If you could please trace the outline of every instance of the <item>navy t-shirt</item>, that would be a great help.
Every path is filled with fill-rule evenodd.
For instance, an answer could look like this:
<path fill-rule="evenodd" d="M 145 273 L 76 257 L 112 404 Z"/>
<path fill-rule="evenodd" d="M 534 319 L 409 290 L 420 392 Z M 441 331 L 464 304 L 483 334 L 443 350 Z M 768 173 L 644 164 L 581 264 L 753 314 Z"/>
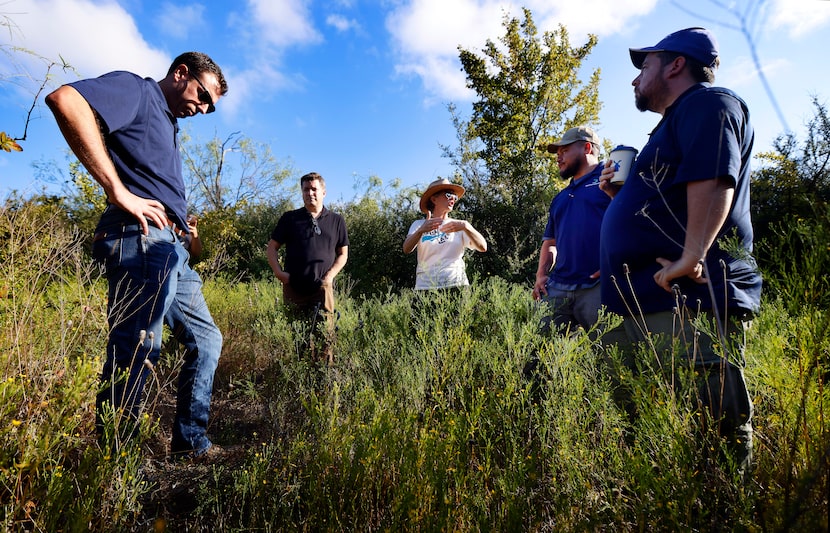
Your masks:
<path fill-rule="evenodd" d="M 602 301 L 611 311 L 624 315 L 669 311 L 677 305 L 674 296 L 656 284 L 652 276 L 662 267 L 656 261 L 657 256 L 676 261 L 682 254 L 687 216 L 686 186 L 690 182 L 727 177 L 734 186 L 734 198 L 729 214 L 706 258 L 715 302 L 710 295 L 709 288 L 686 277 L 672 280 L 686 297 L 686 305 L 710 311 L 714 306 L 722 312 L 726 309 L 756 311 L 760 304 L 761 278 L 751 257 L 753 233 L 750 216 L 750 155 L 754 139 L 746 104 L 730 90 L 699 84 L 686 91 L 667 109 L 635 163 L 634 170 L 606 211 L 601 230 L 601 265 Z M 740 251 L 723 249 L 723 237 L 736 236 Z"/>
<path fill-rule="evenodd" d="M 169 216 L 181 230 L 187 231 L 186 218 L 187 208 L 180 156 L 177 141 L 178 125 L 157 82 L 149 78 L 145 79 L 126 71 L 116 71 L 94 78 L 83 80 L 69 84 L 79 92 L 97 113 L 105 125 L 105 142 L 120 179 L 128 190 L 139 197 L 158 200 L 166 207 Z"/>
<path fill-rule="evenodd" d="M 599 188 L 599 177 L 603 167 L 599 163 L 589 173 L 574 181 L 556 195 L 550 205 L 548 220 L 543 239 L 555 239 L 557 252 L 555 264 L 549 278 L 558 289 L 571 290 L 594 286 L 600 280 L 590 277 L 600 269 L 599 248 L 600 229 L 604 213 L 610 202 L 610 197 Z"/>
<path fill-rule="evenodd" d="M 290 286 L 302 294 L 311 294 L 321 286 L 322 278 L 334 263 L 337 249 L 349 245 L 345 221 L 341 215 L 331 212 L 325 206 L 316 220 L 321 232 L 315 233 L 311 213 L 305 207 L 283 213 L 271 234 L 270 238 L 285 248 L 284 270 L 290 274 Z"/>

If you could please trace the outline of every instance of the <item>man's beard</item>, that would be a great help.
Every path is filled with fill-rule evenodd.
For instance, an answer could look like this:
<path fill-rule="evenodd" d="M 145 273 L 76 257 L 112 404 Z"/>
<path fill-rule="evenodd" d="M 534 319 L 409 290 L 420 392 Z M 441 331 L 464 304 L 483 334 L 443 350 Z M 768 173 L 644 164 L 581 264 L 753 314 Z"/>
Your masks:
<path fill-rule="evenodd" d="M 568 165 L 561 169 L 559 175 L 561 179 L 567 179 L 571 178 L 575 175 L 576 171 L 573 165 Z"/>
<path fill-rule="evenodd" d="M 657 79 L 650 86 L 647 93 L 635 89 L 635 105 L 638 110 L 642 112 L 649 111 L 655 111 L 654 97 L 668 92 L 668 86 L 664 79 Z"/>
<path fill-rule="evenodd" d="M 635 93 L 635 105 L 638 110 L 642 112 L 649 111 L 649 101 L 648 97 L 642 94 Z"/>

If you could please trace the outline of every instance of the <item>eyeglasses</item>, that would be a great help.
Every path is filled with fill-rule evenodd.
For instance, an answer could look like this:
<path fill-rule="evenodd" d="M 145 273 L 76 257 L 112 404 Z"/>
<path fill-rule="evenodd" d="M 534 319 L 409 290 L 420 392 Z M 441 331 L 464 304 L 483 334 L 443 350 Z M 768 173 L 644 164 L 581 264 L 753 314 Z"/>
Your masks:
<path fill-rule="evenodd" d="M 445 194 L 446 198 L 449 200 L 457 201 L 459 196 L 452 192 L 446 191 Z"/>
<path fill-rule="evenodd" d="M 313 227 L 313 230 L 316 235 L 320 235 L 321 234 L 321 230 L 318 224 L 317 219 L 312 216 L 311 219 Z"/>
<path fill-rule="evenodd" d="M 215 111 L 215 107 L 213 99 L 210 93 L 201 81 L 195 74 L 191 73 L 191 75 L 198 83 L 202 90 L 201 92 L 197 91 L 197 95 L 200 102 L 208 105 L 207 113 L 212 113 Z"/>

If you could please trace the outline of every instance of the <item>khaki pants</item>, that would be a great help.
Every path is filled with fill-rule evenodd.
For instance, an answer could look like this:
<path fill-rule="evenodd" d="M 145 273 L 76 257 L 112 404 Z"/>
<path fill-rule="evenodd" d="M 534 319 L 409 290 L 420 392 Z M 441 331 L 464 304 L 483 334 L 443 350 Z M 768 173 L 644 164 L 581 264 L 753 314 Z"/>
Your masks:
<path fill-rule="evenodd" d="M 307 321 L 311 327 L 308 341 L 303 344 L 308 349 L 315 360 L 323 360 L 330 365 L 334 362 L 333 344 L 335 339 L 334 293 L 331 285 L 320 287 L 318 291 L 308 295 L 300 294 L 289 285 L 283 285 L 283 298 L 294 318 Z M 325 324 L 322 339 L 318 339 L 318 324 L 325 319 Z"/>

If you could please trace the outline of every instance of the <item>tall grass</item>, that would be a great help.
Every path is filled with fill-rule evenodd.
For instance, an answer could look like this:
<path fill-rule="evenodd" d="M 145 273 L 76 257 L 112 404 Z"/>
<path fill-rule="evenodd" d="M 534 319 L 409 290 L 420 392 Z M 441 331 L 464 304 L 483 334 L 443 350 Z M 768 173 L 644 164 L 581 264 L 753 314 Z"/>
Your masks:
<path fill-rule="evenodd" d="M 476 280 L 467 292 L 418 294 L 412 291 L 359 300 L 339 295 L 335 367 L 317 365 L 302 351 L 309 328 L 283 314 L 277 282 L 239 283 L 212 280 L 204 287 L 210 308 L 226 339 L 217 375 L 210 433 L 218 444 L 242 444 L 246 449 L 223 462 L 208 466 L 166 461 L 180 349 L 168 342 L 148 392 L 144 435 L 113 453 L 99 447 L 94 431 L 94 399 L 106 335 L 106 287 L 56 213 L 5 209 L 0 220 L 3 241 L 0 347 L 0 491 L 5 530 L 58 531 L 456 531 L 827 530 L 828 524 L 828 342 L 826 310 L 807 306 L 797 311 L 770 297 L 749 333 L 747 378 L 756 406 L 755 470 L 745 485 L 728 464 L 717 460 L 723 444 L 716 434 L 702 430 L 691 399 L 653 375 L 630 375 L 619 365 L 607 365 L 594 341 L 586 334 L 545 338 L 536 334 L 540 311 L 530 302 L 529 289 L 494 279 Z M 639 416 L 633 421 L 614 403 L 612 384 L 622 381 L 631 389 Z M 538 358 L 537 375 L 529 378 L 522 370 L 531 358 Z"/>
<path fill-rule="evenodd" d="M 27 206 L 0 209 L 0 235 L 3 242 L 0 257 L 0 413 L 0 497 L 3 511 L 3 525 L 7 530 L 80 531 L 118 527 L 131 523 L 140 510 L 137 498 L 142 481 L 138 473 L 137 447 L 132 446 L 115 456 L 99 450 L 94 434 L 94 395 L 106 337 L 106 290 L 99 280 L 99 273 L 83 255 L 79 235 L 69 230 L 60 212 L 48 206 Z"/>

